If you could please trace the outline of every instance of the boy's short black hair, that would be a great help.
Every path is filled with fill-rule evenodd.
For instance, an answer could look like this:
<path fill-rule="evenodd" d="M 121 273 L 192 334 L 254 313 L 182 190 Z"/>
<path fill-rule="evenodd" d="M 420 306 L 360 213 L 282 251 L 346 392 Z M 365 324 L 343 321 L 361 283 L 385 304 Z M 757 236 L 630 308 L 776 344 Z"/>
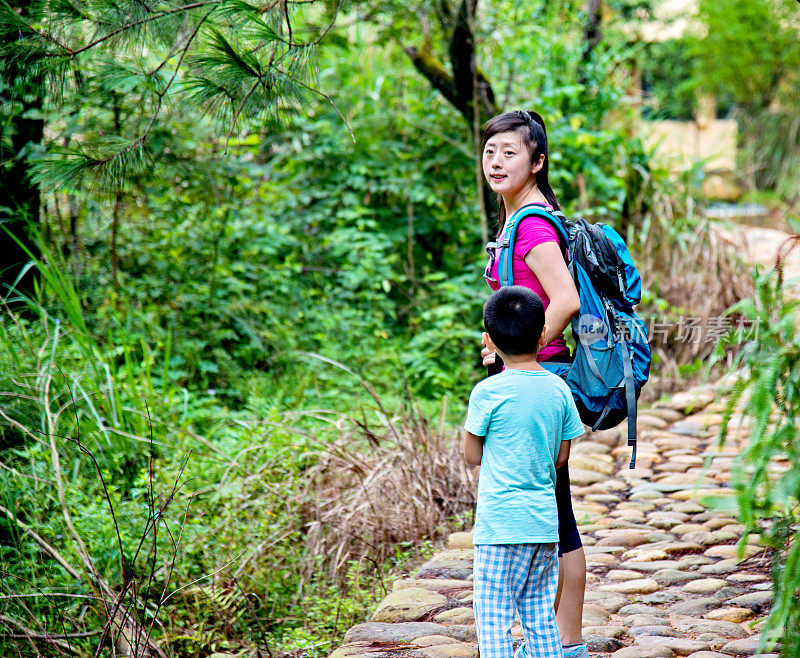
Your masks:
<path fill-rule="evenodd" d="M 528 288 L 520 286 L 503 287 L 491 294 L 484 305 L 484 326 L 491 339 L 502 352 L 508 355 L 519 355 L 536 354 L 545 319 L 543 303 L 540 297 Z"/>

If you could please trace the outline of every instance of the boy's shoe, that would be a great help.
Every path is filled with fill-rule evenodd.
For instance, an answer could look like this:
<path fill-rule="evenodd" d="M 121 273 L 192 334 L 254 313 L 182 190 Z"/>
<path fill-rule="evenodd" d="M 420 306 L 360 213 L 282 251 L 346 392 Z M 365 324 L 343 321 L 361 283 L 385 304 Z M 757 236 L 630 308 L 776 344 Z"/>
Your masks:
<path fill-rule="evenodd" d="M 564 658 L 590 658 L 586 644 L 575 644 L 563 646 L 563 652 Z"/>
<path fill-rule="evenodd" d="M 562 646 L 564 658 L 590 658 L 586 644 L 575 644 L 573 645 Z M 526 644 L 524 639 L 518 646 L 514 652 L 513 658 L 525 658 L 526 654 Z"/>

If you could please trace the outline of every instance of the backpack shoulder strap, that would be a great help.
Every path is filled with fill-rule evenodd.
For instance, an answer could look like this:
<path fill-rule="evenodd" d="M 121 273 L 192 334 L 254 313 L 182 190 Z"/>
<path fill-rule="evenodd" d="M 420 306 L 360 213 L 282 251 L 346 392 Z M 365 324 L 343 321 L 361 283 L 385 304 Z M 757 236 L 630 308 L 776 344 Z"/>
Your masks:
<path fill-rule="evenodd" d="M 567 219 L 563 212 L 559 211 L 550 212 L 538 205 L 531 214 L 547 220 L 553 227 L 557 235 L 562 251 L 566 252 L 568 248 L 569 238 L 567 228 Z"/>
<path fill-rule="evenodd" d="M 569 240 L 569 233 L 567 227 L 567 219 L 564 213 L 559 210 L 550 212 L 539 204 L 530 204 L 521 208 L 519 212 L 525 210 L 525 214 L 519 218 L 519 221 L 530 216 L 535 216 L 548 221 L 553 227 L 557 235 L 562 251 L 567 251 Z"/>
<path fill-rule="evenodd" d="M 534 216 L 547 220 L 553 226 L 559 240 L 562 251 L 566 251 L 568 244 L 568 235 L 565 223 L 566 219 L 565 215 L 559 211 L 551 213 L 538 204 L 529 204 L 519 209 L 508 221 L 504 230 L 502 238 L 495 243 L 499 250 L 498 263 L 498 275 L 502 287 L 513 285 L 513 254 L 518 226 L 523 219 Z"/>

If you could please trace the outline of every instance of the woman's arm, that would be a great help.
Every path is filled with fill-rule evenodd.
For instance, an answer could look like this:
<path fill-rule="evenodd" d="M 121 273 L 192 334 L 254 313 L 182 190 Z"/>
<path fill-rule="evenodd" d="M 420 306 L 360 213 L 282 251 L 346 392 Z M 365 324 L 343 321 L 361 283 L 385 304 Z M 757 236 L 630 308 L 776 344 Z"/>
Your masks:
<path fill-rule="evenodd" d="M 463 451 L 466 462 L 471 465 L 476 466 L 480 466 L 482 458 L 483 445 L 484 437 L 479 437 L 465 430 L 463 442 Z"/>
<path fill-rule="evenodd" d="M 546 242 L 533 247 L 525 257 L 525 262 L 539 281 L 550 301 L 545 314 L 545 323 L 549 328 L 548 343 L 561 334 L 567 326 L 572 318 L 580 310 L 580 301 L 576 287 L 568 270 L 559 246 L 556 242 Z"/>

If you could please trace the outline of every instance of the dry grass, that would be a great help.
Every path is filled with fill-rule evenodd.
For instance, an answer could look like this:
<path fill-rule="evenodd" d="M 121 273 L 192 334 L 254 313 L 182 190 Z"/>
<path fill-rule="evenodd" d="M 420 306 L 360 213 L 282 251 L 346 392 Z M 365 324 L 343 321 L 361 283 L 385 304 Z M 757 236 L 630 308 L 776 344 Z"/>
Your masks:
<path fill-rule="evenodd" d="M 698 220 L 691 230 L 676 231 L 670 227 L 676 223 L 672 204 L 664 203 L 654 212 L 659 216 L 651 225 L 640 255 L 643 287 L 669 303 L 669 309 L 641 308 L 641 316 L 653 319 L 651 338 L 652 352 L 658 360 L 657 373 L 643 393 L 644 400 L 652 400 L 685 387 L 691 379 L 685 366 L 705 360 L 710 356 L 722 327 L 727 323 L 736 326 L 738 315 L 722 319 L 726 309 L 738 301 L 753 295 L 752 264 L 743 260 L 741 249 L 721 236 L 710 220 Z M 698 371 L 697 379 L 705 373 Z"/>
<path fill-rule="evenodd" d="M 342 578 L 351 562 L 379 564 L 395 552 L 397 544 L 434 537 L 445 528 L 453 516 L 472 509 L 475 502 L 476 479 L 461 457 L 459 437 L 441 421 L 436 429 L 416 408 L 409 408 L 397 415 L 379 414 L 381 420 L 377 427 L 351 419 L 341 418 L 340 437 L 324 453 L 309 475 L 310 494 L 304 499 L 304 515 L 307 520 L 306 544 L 310 567 L 322 561 L 331 576 Z"/>
<path fill-rule="evenodd" d="M 740 252 L 735 245 L 719 236 L 711 222 L 706 221 L 700 224 L 693 235 L 684 237 L 671 249 L 664 243 L 656 245 L 652 243 L 648 244 L 650 266 L 645 273 L 644 286 L 659 290 L 659 295 L 677 307 L 683 307 L 704 319 L 720 315 L 731 305 L 743 298 L 752 295 L 754 289 L 750 273 L 751 265 L 742 260 Z"/>

